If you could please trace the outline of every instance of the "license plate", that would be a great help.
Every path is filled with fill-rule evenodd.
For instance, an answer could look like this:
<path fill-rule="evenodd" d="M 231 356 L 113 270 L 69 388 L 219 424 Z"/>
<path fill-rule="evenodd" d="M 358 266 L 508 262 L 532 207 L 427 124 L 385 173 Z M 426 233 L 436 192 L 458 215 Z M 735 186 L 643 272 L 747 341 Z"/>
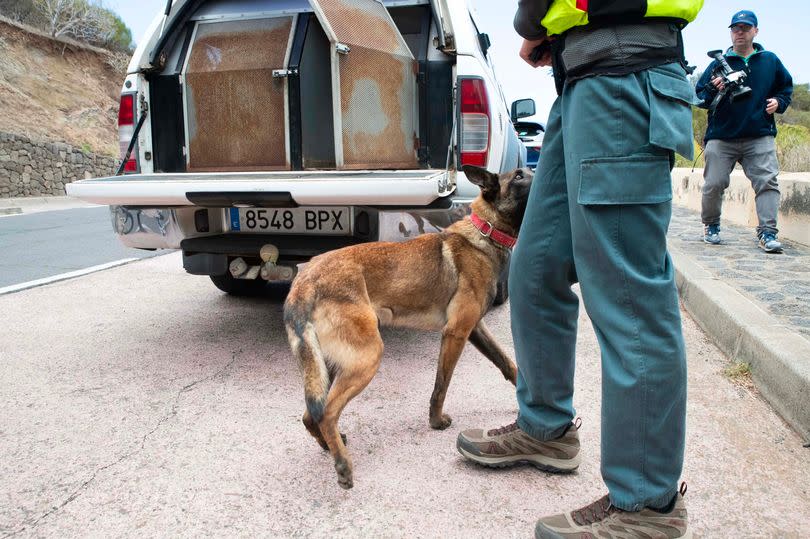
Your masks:
<path fill-rule="evenodd" d="M 230 208 L 230 229 L 235 232 L 265 232 L 285 234 L 351 235 L 352 212 L 350 207 L 300 207 L 298 208 Z"/>

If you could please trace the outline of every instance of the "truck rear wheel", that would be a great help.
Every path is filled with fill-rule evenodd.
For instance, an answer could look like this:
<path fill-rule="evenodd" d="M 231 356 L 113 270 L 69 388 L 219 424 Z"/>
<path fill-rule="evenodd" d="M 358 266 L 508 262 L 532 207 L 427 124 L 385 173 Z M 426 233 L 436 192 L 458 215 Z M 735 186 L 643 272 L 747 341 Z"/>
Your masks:
<path fill-rule="evenodd" d="M 508 283 L 510 264 L 511 260 L 507 259 L 506 263 L 502 269 L 499 279 L 496 285 L 496 291 L 495 296 L 493 299 L 493 305 L 498 306 L 503 304 L 509 299 Z"/>
<path fill-rule="evenodd" d="M 211 275 L 210 279 L 217 288 L 230 295 L 244 297 L 253 297 L 263 295 L 267 282 L 262 280 L 256 280 L 240 279 L 234 278 L 229 272 L 221 275 Z"/>
<path fill-rule="evenodd" d="M 280 301 L 284 301 L 290 289 L 291 282 L 268 282 L 260 279 L 252 280 L 235 278 L 229 273 L 221 275 L 211 275 L 210 278 L 214 285 L 220 290 L 230 295 L 240 297 L 265 297 L 272 300 Z"/>
<path fill-rule="evenodd" d="M 507 301 L 509 297 L 508 286 L 508 275 L 499 280 L 496 286 L 496 292 L 495 296 L 493 300 L 493 304 L 497 306 L 503 304 Z"/>

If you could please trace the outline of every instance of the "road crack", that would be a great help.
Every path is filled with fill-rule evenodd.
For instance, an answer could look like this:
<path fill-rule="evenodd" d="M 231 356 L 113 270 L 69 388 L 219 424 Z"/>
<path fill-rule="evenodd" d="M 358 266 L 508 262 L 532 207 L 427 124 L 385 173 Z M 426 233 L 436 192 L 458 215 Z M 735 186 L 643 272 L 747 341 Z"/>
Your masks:
<path fill-rule="evenodd" d="M 173 400 L 170 411 L 164 415 L 150 431 L 143 436 L 136 447 L 113 462 L 96 469 L 91 476 L 78 487 L 63 501 L 29 523 L 25 521 L 18 525 L 19 529 L 2 535 L 3 539 L 14 537 L 26 531 L 30 531 L 38 526 L 40 522 L 59 511 L 77 499 L 95 480 L 98 475 L 110 469 L 131 458 L 143 450 L 149 438 L 153 435 L 166 423 L 177 415 L 179 408 L 179 402 L 182 395 L 191 391 L 197 386 L 217 378 L 227 371 L 235 362 L 238 355 L 244 351 L 240 349 L 232 354 L 232 359 L 220 369 L 208 376 L 190 383 L 179 389 Z"/>

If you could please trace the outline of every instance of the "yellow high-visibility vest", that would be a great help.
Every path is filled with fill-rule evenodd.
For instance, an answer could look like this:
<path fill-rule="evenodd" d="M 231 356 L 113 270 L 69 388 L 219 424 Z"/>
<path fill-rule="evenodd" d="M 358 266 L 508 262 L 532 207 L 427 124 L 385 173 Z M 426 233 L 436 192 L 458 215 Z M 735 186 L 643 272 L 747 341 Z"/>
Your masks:
<path fill-rule="evenodd" d="M 541 23 L 549 35 L 560 34 L 574 27 L 587 25 L 606 19 L 626 20 L 635 22 L 648 18 L 658 18 L 671 19 L 684 25 L 694 20 L 703 6 L 704 0 L 554 0 L 543 19 Z"/>

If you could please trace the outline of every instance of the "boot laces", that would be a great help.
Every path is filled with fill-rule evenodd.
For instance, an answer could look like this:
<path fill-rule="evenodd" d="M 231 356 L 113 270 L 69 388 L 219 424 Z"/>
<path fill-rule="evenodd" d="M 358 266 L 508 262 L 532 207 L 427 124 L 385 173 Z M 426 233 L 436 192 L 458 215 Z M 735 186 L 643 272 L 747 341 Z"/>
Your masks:
<path fill-rule="evenodd" d="M 494 429 L 487 432 L 487 436 L 494 436 L 498 435 L 507 434 L 515 431 L 520 429 L 516 421 L 514 423 Z"/>
<path fill-rule="evenodd" d="M 613 514 L 622 511 L 611 504 L 608 494 L 602 498 L 580 509 L 573 511 L 571 515 L 575 523 L 581 526 L 586 525 L 590 525 L 603 520 Z"/>

